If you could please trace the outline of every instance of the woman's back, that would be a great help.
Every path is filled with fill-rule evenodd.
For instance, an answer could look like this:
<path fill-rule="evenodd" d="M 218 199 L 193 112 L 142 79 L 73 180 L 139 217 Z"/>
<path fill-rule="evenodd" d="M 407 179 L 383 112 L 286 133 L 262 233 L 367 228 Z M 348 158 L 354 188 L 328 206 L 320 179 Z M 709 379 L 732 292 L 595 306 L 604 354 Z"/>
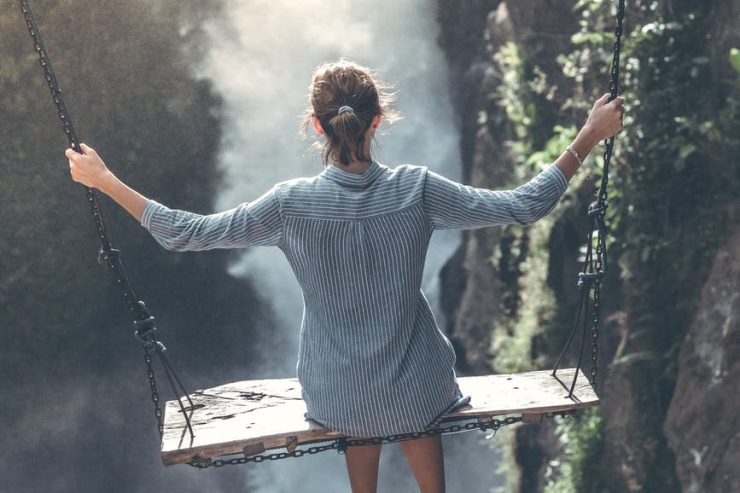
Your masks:
<path fill-rule="evenodd" d="M 303 290 L 304 306 L 297 371 L 310 417 L 331 429 L 355 436 L 380 436 L 424 429 L 437 415 L 460 398 L 453 370 L 455 356 L 450 344 L 436 326 L 429 306 L 420 289 L 425 257 L 432 229 L 423 209 L 424 168 L 404 166 L 392 170 L 374 161 L 364 174 L 351 173 L 331 165 L 315 178 L 294 180 L 277 186 L 284 220 L 283 236 L 280 244 Z"/>
<path fill-rule="evenodd" d="M 440 332 L 420 285 L 430 236 L 435 229 L 464 229 L 505 224 L 526 224 L 536 221 L 554 207 L 567 186 L 565 175 L 553 165 L 513 191 L 495 191 L 460 185 L 420 166 L 405 165 L 391 169 L 373 160 L 364 173 L 353 173 L 329 164 L 320 175 L 281 182 L 257 199 L 226 212 L 205 216 L 169 209 L 151 200 L 143 212 L 142 223 L 162 245 L 171 250 L 196 250 L 267 245 L 278 246 L 284 252 L 302 289 L 304 301 L 297 370 L 308 412 L 307 416 L 331 429 L 353 436 L 378 436 L 424 430 L 451 409 L 467 401 L 458 388 L 454 371 L 455 354 L 448 339 Z"/>

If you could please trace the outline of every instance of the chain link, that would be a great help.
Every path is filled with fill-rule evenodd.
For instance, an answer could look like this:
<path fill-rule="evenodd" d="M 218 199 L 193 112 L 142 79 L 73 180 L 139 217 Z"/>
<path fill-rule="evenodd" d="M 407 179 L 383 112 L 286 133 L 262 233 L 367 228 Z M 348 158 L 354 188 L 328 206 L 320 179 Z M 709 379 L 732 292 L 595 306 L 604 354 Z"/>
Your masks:
<path fill-rule="evenodd" d="M 160 403 L 160 399 L 159 395 L 154 371 L 153 369 L 151 352 L 148 348 L 144 348 L 144 357 L 150 388 L 151 398 L 154 408 L 154 415 L 157 423 L 157 427 L 160 438 L 163 436 L 164 430 L 164 424 L 163 415 Z"/>
<path fill-rule="evenodd" d="M 212 459 L 195 457 L 186 464 L 199 469 L 217 468 L 229 465 L 235 465 L 279 460 L 294 457 L 301 457 L 307 454 L 312 455 L 330 450 L 335 450 L 340 453 L 344 453 L 348 447 L 357 446 L 380 445 L 441 435 L 458 433 L 475 430 L 495 432 L 488 438 L 493 437 L 500 428 L 523 421 L 521 416 L 513 416 L 500 419 L 479 419 L 462 424 L 456 423 L 424 431 L 389 435 L 384 437 L 362 438 L 340 438 L 332 441 L 326 445 L 314 446 L 283 452 L 226 458 L 218 458 Z M 544 413 L 545 417 L 551 418 L 557 416 L 563 417 L 575 415 L 575 410 Z"/>
<path fill-rule="evenodd" d="M 204 469 L 212 467 L 218 468 L 229 465 L 235 465 L 251 463 L 258 463 L 266 461 L 274 461 L 292 457 L 296 458 L 301 457 L 307 454 L 312 455 L 330 450 L 338 450 L 340 446 L 340 440 L 336 440 L 326 445 L 318 446 L 313 446 L 292 451 L 280 452 L 250 456 L 245 456 L 229 458 L 201 459 L 196 457 L 186 464 L 199 469 Z"/>
<path fill-rule="evenodd" d="M 610 137 L 606 144 L 603 157 L 604 163 L 602 180 L 599 190 L 597 205 L 600 211 L 596 217 L 599 229 L 596 250 L 596 256 L 594 268 L 596 272 L 605 274 L 607 270 L 607 249 L 606 242 L 607 226 L 605 218 L 608 202 L 608 191 L 609 173 L 611 161 L 613 155 L 614 137 Z M 613 47 L 613 55 L 610 73 L 610 100 L 615 99 L 619 94 L 621 42 L 623 31 L 623 23 L 625 11 L 625 0 L 619 0 L 617 4 L 615 39 Z M 598 346 L 601 294 L 601 275 L 594 280 L 593 287 L 593 314 L 591 332 L 592 343 L 591 353 L 590 383 L 595 391 L 597 387 L 598 361 Z"/>
<path fill-rule="evenodd" d="M 564 355 L 570 345 L 579 326 L 582 322 L 582 332 L 581 347 L 578 353 L 577 367 L 570 388 L 569 396 L 572 396 L 582 361 L 584 345 L 587 334 L 587 316 L 589 303 L 592 309 L 590 325 L 591 341 L 591 364 L 589 378 L 592 389 L 597 390 L 599 336 L 601 294 L 601 280 L 606 275 L 608 268 L 607 243 L 606 242 L 607 228 L 605 216 L 608 206 L 608 194 L 607 190 L 611 160 L 613 154 L 614 136 L 606 141 L 603 156 L 603 174 L 595 203 L 588 205 L 589 229 L 586 246 L 586 253 L 583 265 L 583 271 L 578 274 L 578 285 L 581 290 L 580 301 L 571 333 L 555 363 L 552 375 L 555 376 Z M 625 9 L 625 0 L 618 0 L 616 16 L 617 20 L 609 84 L 610 102 L 619 95 L 619 78 L 621 42 Z M 594 256 L 594 232 L 597 236 Z"/>
<path fill-rule="evenodd" d="M 95 190 L 84 186 L 90 212 L 93 217 L 100 245 L 98 257 L 99 263 L 105 263 L 122 293 L 124 300 L 137 328 L 135 334 L 142 344 L 144 350 L 152 400 L 155 406 L 155 415 L 160 436 L 163 432 L 162 412 L 160 407 L 155 375 L 152 364 L 151 350 L 161 354 L 165 347 L 151 335 L 155 330 L 153 320 L 144 302 L 139 300 L 121 257 L 120 251 L 114 248 L 107 232 L 101 211 L 99 207 Z M 71 148 L 81 154 L 79 141 L 46 50 L 28 0 L 19 0 L 19 4 L 41 66 L 44 78 L 48 86 L 65 134 Z M 141 335 L 138 326 L 143 323 L 148 323 L 147 334 Z"/>

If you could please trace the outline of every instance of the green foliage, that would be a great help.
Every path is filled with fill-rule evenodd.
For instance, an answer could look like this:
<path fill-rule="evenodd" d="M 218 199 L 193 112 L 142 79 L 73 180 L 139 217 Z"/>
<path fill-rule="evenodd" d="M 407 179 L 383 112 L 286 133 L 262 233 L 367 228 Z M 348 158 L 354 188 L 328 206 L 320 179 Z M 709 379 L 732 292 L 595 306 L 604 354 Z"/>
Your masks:
<path fill-rule="evenodd" d="M 520 273 L 518 296 L 518 310 L 513 318 L 504 321 L 492 335 L 493 370 L 497 373 L 526 371 L 542 367 L 549 357 L 545 353 L 532 358 L 532 341 L 538 335 L 557 328 L 552 326 L 557 319 L 557 308 L 554 295 L 547 285 L 547 279 L 549 263 L 549 235 L 554 224 L 563 212 L 561 207 L 527 229 L 525 239 L 528 251 L 524 261 L 519 265 Z M 562 151 L 575 137 L 577 130 L 574 126 L 565 127 L 558 125 L 553 129 L 553 135 L 541 150 L 520 155 L 529 169 L 540 169 L 558 158 Z M 494 262 L 499 263 L 501 250 L 494 251 Z M 518 230 L 519 236 L 523 236 L 522 230 Z M 580 182 L 582 176 L 573 181 Z"/>
<path fill-rule="evenodd" d="M 729 61 L 731 66 L 736 73 L 740 75 L 740 49 L 736 48 L 731 48 L 729 55 Z"/>
<path fill-rule="evenodd" d="M 563 149 L 569 145 L 577 135 L 578 129 L 573 125 L 566 127 L 557 124 L 553 129 L 552 136 L 541 150 L 533 152 L 526 158 L 526 163 L 535 168 L 540 168 L 555 161 L 563 151 Z"/>
<path fill-rule="evenodd" d="M 510 42 L 503 45 L 498 52 L 493 55 L 493 62 L 500 80 L 494 93 L 490 97 L 499 109 L 503 109 L 503 116 L 513 129 L 513 138 L 507 142 L 515 156 L 523 156 L 528 152 L 529 130 L 533 121 L 533 112 L 531 104 L 527 100 L 528 89 L 524 74 L 524 63 L 519 47 L 514 43 Z M 501 125 L 501 121 L 492 121 L 497 127 Z"/>
<path fill-rule="evenodd" d="M 534 150 L 550 137 L 549 132 L 543 130 L 540 123 L 547 118 L 543 113 L 543 109 L 554 96 L 556 89 L 548 80 L 546 72 L 536 64 L 524 57 L 521 48 L 512 42 L 506 42 L 491 56 L 497 80 L 495 88 L 488 96 L 489 109 L 480 113 L 479 124 L 487 124 L 489 132 L 493 135 L 498 135 L 503 129 L 506 133 L 505 143 L 511 157 L 515 162 L 516 181 L 520 181 L 530 176 L 532 172 L 541 169 L 540 163 L 528 159 Z"/>
<path fill-rule="evenodd" d="M 721 58 L 714 57 L 708 34 L 710 6 L 700 2 L 673 9 L 666 0 L 629 5 L 622 55 L 621 93 L 627 100 L 624 130 L 617 136 L 610 175 L 608 223 L 610 266 L 608 301 L 614 310 L 625 309 L 642 333 L 627 343 L 623 361 L 640 354 L 662 354 L 660 384 L 647 390 L 657 402 L 669 403 L 675 369 L 675 351 L 692 316 L 691 310 L 709 263 L 726 227 L 722 205 L 736 200 L 740 147 L 740 48 L 729 48 Z M 599 0 L 579 0 L 575 7 L 581 18 L 578 30 L 571 38 L 572 49 L 556 57 L 568 84 L 560 84 L 557 93 L 562 115 L 558 126 L 548 125 L 540 119 L 543 75 L 528 81 L 526 75 L 536 73 L 529 64 L 540 63 L 525 47 L 508 45 L 495 56 L 502 86 L 493 96 L 506 108 L 506 115 L 521 142 L 511 145 L 513 162 L 536 168 L 555 159 L 574 136 L 579 122 L 594 100 L 606 91 L 611 62 L 614 24 L 614 2 Z M 603 160 L 598 147 L 587 160 L 592 169 L 575 177 L 568 189 L 584 191 L 579 197 L 569 196 L 553 215 L 528 229 L 529 252 L 519 271 L 519 310 L 503 324 L 498 323 L 493 338 L 496 371 L 514 371 L 542 367 L 550 362 L 552 346 L 542 342 L 550 336 L 555 341 L 564 321 L 572 317 L 567 294 L 553 289 L 553 266 L 559 254 L 551 241 L 555 229 L 583 224 L 576 216 L 585 212 L 578 200 L 588 200 L 589 184 L 584 181 L 589 173 L 597 184 Z M 595 410 L 577 421 L 559 422 L 557 432 L 563 451 L 551 465 L 546 493 L 600 491 L 595 465 L 602 448 L 604 418 Z M 539 132 L 550 136 L 537 144 L 530 136 Z M 614 299 L 620 287 L 626 294 L 626 299 Z M 647 382 L 625 382 L 639 387 Z M 641 432 L 661 434 L 659 430 Z"/>
<path fill-rule="evenodd" d="M 208 207 L 216 182 L 211 149 L 217 144 L 219 123 L 208 115 L 219 105 L 205 84 L 193 80 L 184 68 L 179 44 L 188 40 L 180 38 L 175 18 L 153 18 L 144 3 L 128 3 L 122 16 L 101 16 L 103 4 L 64 1 L 42 6 L 37 13 L 47 49 L 80 138 L 95 147 L 114 170 L 147 195 L 157 190 L 159 197 L 172 202 L 180 191 L 189 192 L 190 205 L 203 209 Z M 7 273 L 0 282 L 0 299 L 7 310 L 3 315 L 11 333 L 33 333 L 32 327 L 57 327 L 48 341 L 35 347 L 46 354 L 94 343 L 96 331 L 86 330 L 89 320 L 106 320 L 110 313 L 125 315 L 105 304 L 94 302 L 96 292 L 109 286 L 109 279 L 94 264 L 95 238 L 81 188 L 71 182 L 63 152 L 67 144 L 20 12 L 15 6 L 0 13 L 0 84 L 5 118 L 0 126 L 0 138 L 6 145 L 0 160 L 0 213 L 10 241 L 0 243 L 0 258 L 9 259 Z M 154 249 L 142 229 L 117 209 L 107 210 L 107 200 L 101 200 L 111 233 L 124 250 L 132 266 L 143 264 Z M 62 336 L 71 326 L 81 331 L 79 340 Z M 180 175 L 179 185 L 173 188 L 173 177 Z M 184 115 L 171 110 L 176 106 L 183 108 Z M 67 301 L 69 291 L 75 293 L 74 301 Z M 74 25 L 85 25 L 85 29 L 69 29 Z M 18 292 L 35 294 L 18 298 Z M 28 319 L 23 312 L 36 314 Z"/>
<path fill-rule="evenodd" d="M 495 356 L 493 367 L 495 373 L 503 373 L 527 371 L 539 367 L 544 361 L 532 359 L 532 342 L 534 337 L 546 330 L 553 319 L 556 308 L 552 292 L 546 288 L 546 280 L 549 258 L 547 244 L 549 233 L 556 216 L 552 216 L 538 222 L 527 230 L 529 254 L 521 265 L 521 276 L 519 282 L 520 307 L 515 318 L 508 320 L 492 334 L 492 352 Z"/>
<path fill-rule="evenodd" d="M 557 418 L 556 433 L 561 449 L 559 457 L 550 461 L 546 476 L 546 485 L 543 493 L 568 493 L 579 492 L 584 493 L 594 491 L 593 480 L 603 444 L 603 419 L 599 408 L 594 408 L 583 411 L 576 419 Z"/>
<path fill-rule="evenodd" d="M 496 474 L 504 479 L 503 484 L 492 489 L 489 493 L 509 493 L 520 490 L 520 476 L 516 461 L 514 451 L 516 444 L 516 437 L 512 430 L 506 430 L 510 432 L 501 432 L 496 434 L 495 438 L 491 440 L 490 448 L 501 458 L 497 466 Z"/>
<path fill-rule="evenodd" d="M 737 95 L 727 94 L 723 103 L 718 98 L 725 90 L 707 91 L 707 74 L 712 70 L 703 42 L 705 23 L 698 15 L 688 14 L 672 22 L 658 21 L 645 24 L 635 36 L 629 52 L 629 58 L 644 61 L 631 70 L 630 79 L 635 86 L 636 100 L 635 114 L 623 143 L 631 161 L 628 187 L 625 194 L 629 209 L 642 211 L 640 215 L 631 215 L 625 226 L 638 234 L 626 234 L 625 249 L 635 251 L 640 268 L 645 268 L 656 260 L 671 255 L 670 238 L 675 230 L 666 229 L 669 224 L 706 214 L 711 215 L 713 197 L 706 193 L 714 187 L 712 175 L 706 172 L 707 160 L 723 153 L 722 148 L 738 149 L 739 135 L 731 130 L 739 118 Z M 702 251 L 712 247 L 712 237 L 703 239 Z M 685 105 L 686 100 L 694 101 L 692 105 Z M 664 217 L 670 217 L 673 221 L 665 222 Z M 670 200 L 674 195 L 680 202 Z"/>
<path fill-rule="evenodd" d="M 603 9 L 605 2 L 604 0 L 578 0 L 572 9 L 575 11 L 594 12 L 598 12 Z"/>

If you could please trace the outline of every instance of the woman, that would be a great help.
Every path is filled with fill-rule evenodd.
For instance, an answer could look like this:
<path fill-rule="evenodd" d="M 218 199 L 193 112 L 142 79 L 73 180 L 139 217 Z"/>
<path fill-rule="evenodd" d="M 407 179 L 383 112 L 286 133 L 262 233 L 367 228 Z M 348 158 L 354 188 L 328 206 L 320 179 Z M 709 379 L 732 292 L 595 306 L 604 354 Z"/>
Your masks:
<path fill-rule="evenodd" d="M 109 170 L 94 150 L 82 143 L 82 154 L 67 150 L 73 180 L 102 191 L 131 213 L 165 249 L 178 251 L 270 245 L 279 247 L 285 254 L 302 289 L 304 304 L 297 369 L 307 409 L 306 418 L 349 436 L 370 437 L 427 430 L 435 426 L 444 415 L 469 401 L 459 390 L 454 371 L 455 355 L 450 343 L 437 326 L 427 301 L 420 288 L 425 256 L 431 234 L 436 229 L 467 229 L 506 224 L 530 224 L 553 210 L 583 159 L 598 142 L 615 134 L 621 127 L 622 98 L 607 103 L 608 94 L 597 101 L 578 136 L 557 161 L 525 184 L 511 191 L 491 191 L 458 184 L 424 167 L 408 165 L 389 168 L 372 159 L 371 142 L 382 119 L 392 116 L 388 108 L 389 96 L 368 69 L 347 59 L 321 65 L 313 75 L 305 124 L 324 137 L 324 170 L 318 175 L 279 183 L 255 200 L 224 212 L 205 216 L 168 208 L 130 189 Z M 444 491 L 444 467 L 439 436 L 403 442 L 401 446 L 423 493 Z M 352 492 L 375 492 L 381 445 L 349 447 L 346 458 Z"/>

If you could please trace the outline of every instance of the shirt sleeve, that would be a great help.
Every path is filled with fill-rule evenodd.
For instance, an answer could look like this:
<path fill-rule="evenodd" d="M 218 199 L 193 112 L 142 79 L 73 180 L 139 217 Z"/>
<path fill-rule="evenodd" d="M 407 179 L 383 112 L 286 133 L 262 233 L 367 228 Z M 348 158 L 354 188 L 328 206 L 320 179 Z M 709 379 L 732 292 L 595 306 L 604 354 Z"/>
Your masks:
<path fill-rule="evenodd" d="M 461 184 L 448 179 L 432 171 L 428 171 L 424 187 L 424 206 L 434 229 L 472 229 L 498 225 L 515 224 L 525 225 L 533 223 L 546 215 L 556 206 L 566 189 L 568 182 L 563 172 L 554 163 L 535 176 L 528 182 L 512 190 L 496 191 Z"/>
<path fill-rule="evenodd" d="M 242 204 L 232 209 L 219 213 L 208 215 L 203 215 L 181 210 L 173 210 L 153 200 L 148 201 L 142 214 L 141 223 L 161 246 L 170 251 L 195 251 L 222 248 L 240 248 L 259 245 L 266 246 L 278 246 L 282 238 L 283 219 L 275 186 L 254 201 Z"/>

